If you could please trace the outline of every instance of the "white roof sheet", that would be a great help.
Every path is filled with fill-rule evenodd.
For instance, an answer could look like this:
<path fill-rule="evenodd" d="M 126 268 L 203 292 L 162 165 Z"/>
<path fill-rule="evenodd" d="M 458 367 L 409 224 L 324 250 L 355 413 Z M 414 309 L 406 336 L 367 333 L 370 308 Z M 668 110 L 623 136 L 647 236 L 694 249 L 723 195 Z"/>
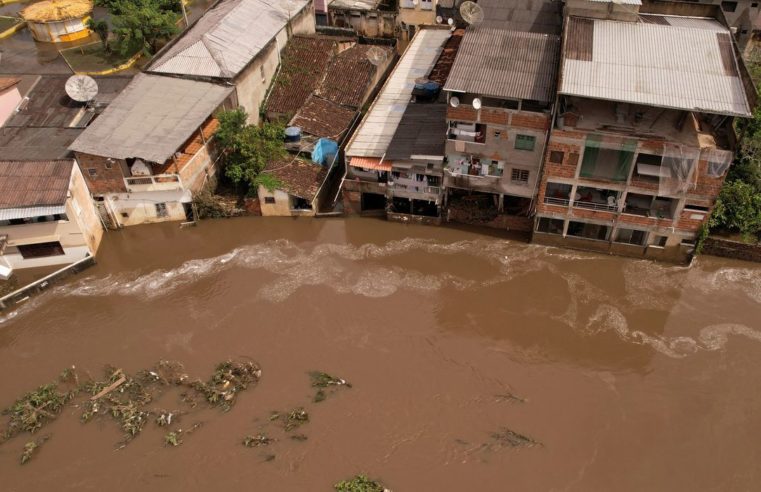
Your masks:
<path fill-rule="evenodd" d="M 743 116 L 751 116 L 750 108 L 731 44 L 727 44 L 728 30 L 715 21 L 704 19 L 643 16 L 644 22 L 629 22 L 570 18 L 566 51 L 560 88 L 562 94 L 695 111 Z"/>
<path fill-rule="evenodd" d="M 416 79 L 427 76 L 436 62 L 444 44 L 451 34 L 448 29 L 424 28 L 417 33 L 391 74 L 349 143 L 346 152 L 346 156 L 383 157 L 393 137 L 411 98 Z"/>
<path fill-rule="evenodd" d="M 96 155 L 121 159 L 138 158 L 162 164 L 175 153 L 178 149 L 203 123 L 233 90 L 233 88 L 205 82 L 146 74 L 138 74 L 100 116 L 94 120 L 70 146 L 70 150 Z"/>
<path fill-rule="evenodd" d="M 26 218 L 31 218 L 41 216 L 46 216 L 60 214 L 64 214 L 66 211 L 66 205 L 61 205 L 59 206 L 38 206 L 32 207 L 12 208 L 0 209 L 0 220 L 8 220 Z"/>
<path fill-rule="evenodd" d="M 289 12 L 292 18 L 304 9 L 309 0 L 224 0 L 207 12 L 180 37 L 155 59 L 148 70 L 152 72 L 198 76 L 232 78 L 242 71 L 279 32 L 286 27 Z"/>

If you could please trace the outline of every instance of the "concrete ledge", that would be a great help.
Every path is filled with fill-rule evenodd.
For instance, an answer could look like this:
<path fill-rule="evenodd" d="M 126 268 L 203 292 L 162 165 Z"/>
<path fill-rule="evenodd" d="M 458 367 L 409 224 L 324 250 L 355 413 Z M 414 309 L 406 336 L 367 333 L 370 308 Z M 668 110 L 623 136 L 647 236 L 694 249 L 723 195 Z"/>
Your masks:
<path fill-rule="evenodd" d="M 55 272 L 13 292 L 1 298 L 0 299 L 0 311 L 12 308 L 18 304 L 24 302 L 34 295 L 42 292 L 46 290 L 54 284 L 72 275 L 80 272 L 94 265 L 96 262 L 94 256 L 89 256 Z"/>

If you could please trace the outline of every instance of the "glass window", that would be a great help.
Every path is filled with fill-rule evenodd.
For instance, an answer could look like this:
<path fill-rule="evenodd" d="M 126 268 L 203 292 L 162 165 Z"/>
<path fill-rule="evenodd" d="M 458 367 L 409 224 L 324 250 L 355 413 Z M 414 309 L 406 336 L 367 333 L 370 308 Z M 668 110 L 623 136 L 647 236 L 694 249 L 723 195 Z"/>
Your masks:
<path fill-rule="evenodd" d="M 520 150 L 533 151 L 535 147 L 536 137 L 532 136 L 524 135 L 516 135 L 515 149 Z"/>
<path fill-rule="evenodd" d="M 570 221 L 569 224 L 567 235 L 596 240 L 608 240 L 610 231 L 610 227 L 602 225 L 580 222 Z"/>
<path fill-rule="evenodd" d="M 625 229 L 618 229 L 615 241 L 621 243 L 636 245 L 644 245 L 647 236 L 646 232 L 641 230 Z"/>
<path fill-rule="evenodd" d="M 156 212 L 156 216 L 159 217 L 167 217 L 168 215 L 167 206 L 166 208 L 166 203 L 156 203 L 155 206 Z"/>
<path fill-rule="evenodd" d="M 562 235 L 563 231 L 564 223 L 564 219 L 554 219 L 545 217 L 541 217 L 538 222 L 537 227 L 537 231 L 542 233 Z"/>
<path fill-rule="evenodd" d="M 529 170 L 517 169 L 513 168 L 511 172 L 511 181 L 516 184 L 527 184 L 529 179 Z"/>

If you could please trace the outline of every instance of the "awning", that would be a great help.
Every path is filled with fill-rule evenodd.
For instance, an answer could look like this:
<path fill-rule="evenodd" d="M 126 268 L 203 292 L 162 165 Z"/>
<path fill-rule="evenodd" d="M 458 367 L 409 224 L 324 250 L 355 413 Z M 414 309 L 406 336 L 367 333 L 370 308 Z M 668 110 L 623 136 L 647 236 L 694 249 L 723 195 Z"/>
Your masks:
<path fill-rule="evenodd" d="M 349 162 L 350 166 L 360 168 L 391 172 L 393 161 L 383 160 L 379 158 L 365 157 L 351 157 Z"/>
<path fill-rule="evenodd" d="M 0 209 L 0 220 L 9 220 L 54 215 L 66 213 L 66 208 L 64 204 L 59 206 L 39 206 L 35 207 L 13 208 Z"/>

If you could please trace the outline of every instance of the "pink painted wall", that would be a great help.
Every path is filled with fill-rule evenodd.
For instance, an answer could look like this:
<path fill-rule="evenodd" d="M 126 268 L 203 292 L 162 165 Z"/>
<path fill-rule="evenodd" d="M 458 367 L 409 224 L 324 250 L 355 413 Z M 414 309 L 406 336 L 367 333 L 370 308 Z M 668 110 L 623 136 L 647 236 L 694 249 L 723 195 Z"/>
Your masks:
<path fill-rule="evenodd" d="M 21 100 L 21 94 L 15 86 L 0 92 L 0 126 L 4 125 L 5 123 L 15 111 L 17 106 Z"/>

